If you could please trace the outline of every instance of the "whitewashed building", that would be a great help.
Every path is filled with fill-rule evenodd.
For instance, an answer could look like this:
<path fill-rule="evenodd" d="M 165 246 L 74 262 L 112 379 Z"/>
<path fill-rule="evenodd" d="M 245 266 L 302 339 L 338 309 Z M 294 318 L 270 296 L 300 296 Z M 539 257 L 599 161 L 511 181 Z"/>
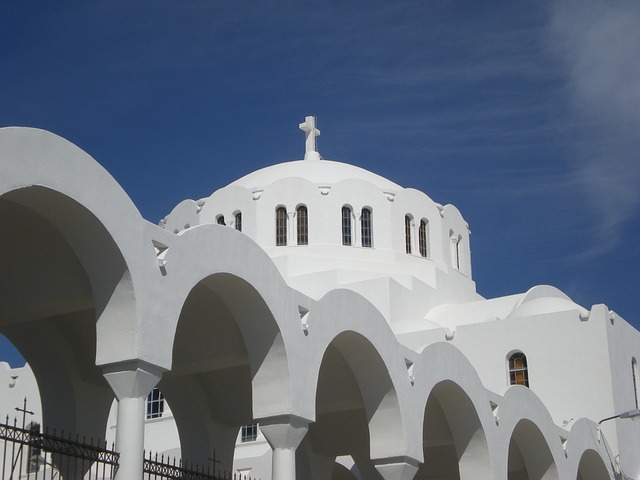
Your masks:
<path fill-rule="evenodd" d="M 158 226 L 145 220 L 116 181 L 84 151 L 50 132 L 27 128 L 0 128 L 0 256 L 0 330 L 23 353 L 37 381 L 44 424 L 97 436 L 113 435 L 120 455 L 119 480 L 140 479 L 144 446 L 203 464 L 214 462 L 263 479 L 565 479 L 640 478 L 640 420 L 638 416 L 640 333 L 603 304 L 584 309 L 554 287 L 538 285 L 520 294 L 488 300 L 477 294 L 473 279 L 468 225 L 455 206 L 438 204 L 422 192 L 402 186 L 361 168 L 321 158 L 315 147 L 316 127 L 312 116 L 299 126 L 306 133 L 305 159 L 282 163 L 253 172 L 199 200 L 184 200 Z M 28 368 L 20 373 L 0 364 L 0 389 L 33 388 Z M 11 413 L 17 400 L 4 394 L 0 414 Z M 146 401 L 155 386 L 164 395 Z"/>

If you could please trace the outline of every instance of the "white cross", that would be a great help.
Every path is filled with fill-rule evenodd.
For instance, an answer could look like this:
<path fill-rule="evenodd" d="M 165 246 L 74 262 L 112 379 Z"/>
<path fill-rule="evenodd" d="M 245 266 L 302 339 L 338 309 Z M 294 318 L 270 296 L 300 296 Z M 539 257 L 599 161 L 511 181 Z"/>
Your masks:
<path fill-rule="evenodd" d="M 319 155 L 316 148 L 316 137 L 320 135 L 320 130 L 317 129 L 315 125 L 316 120 L 314 116 L 305 116 L 305 122 L 300 124 L 299 128 L 305 132 L 305 160 L 310 159 L 319 159 Z"/>

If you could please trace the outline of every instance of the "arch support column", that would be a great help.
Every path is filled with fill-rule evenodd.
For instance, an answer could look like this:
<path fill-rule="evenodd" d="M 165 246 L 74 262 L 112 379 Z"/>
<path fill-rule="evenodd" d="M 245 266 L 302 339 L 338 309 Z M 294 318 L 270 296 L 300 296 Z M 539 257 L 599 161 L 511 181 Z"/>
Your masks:
<path fill-rule="evenodd" d="M 292 415 L 283 415 L 259 420 L 260 429 L 273 450 L 272 457 L 272 480 L 296 480 L 296 475 L 295 454 L 298 446 L 308 431 L 308 420 Z"/>
<path fill-rule="evenodd" d="M 162 369 L 142 361 L 136 360 L 109 365 L 103 368 L 103 375 L 111 387 L 118 401 L 116 435 L 116 450 L 120 453 L 118 470 L 116 476 L 116 480 L 139 480 L 142 476 L 144 456 L 144 440 L 145 406 L 146 397 L 159 381 L 162 375 Z"/>
<path fill-rule="evenodd" d="M 418 470 L 420 462 L 414 458 L 403 456 L 405 457 L 397 457 L 378 459 L 373 460 L 374 465 L 379 474 L 383 477 L 384 480 L 412 480 Z"/>

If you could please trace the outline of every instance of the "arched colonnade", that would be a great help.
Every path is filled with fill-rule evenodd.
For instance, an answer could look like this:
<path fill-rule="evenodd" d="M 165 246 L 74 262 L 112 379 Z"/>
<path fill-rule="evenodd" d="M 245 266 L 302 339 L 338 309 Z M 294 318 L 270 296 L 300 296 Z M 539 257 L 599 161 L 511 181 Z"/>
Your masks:
<path fill-rule="evenodd" d="M 118 398 L 117 448 L 121 455 L 118 479 L 140 478 L 144 440 L 145 399 L 150 390 L 158 384 L 170 404 L 178 427 L 183 457 L 205 464 L 214 448 L 226 468 L 230 469 L 239 426 L 256 420 L 273 449 L 273 480 L 346 478 L 421 479 L 450 478 L 598 479 L 593 472 L 611 472 L 591 422 L 575 422 L 576 435 L 556 427 L 543 406 L 530 390 L 514 386 L 502 397 L 487 391 L 463 354 L 443 341 L 416 353 L 400 345 L 380 312 L 355 292 L 335 289 L 317 302 L 288 287 L 269 257 L 242 233 L 215 224 L 196 227 L 175 235 L 145 221 L 119 184 L 87 154 L 62 138 L 36 129 L 6 128 L 0 130 L 0 252 L 3 268 L 0 272 L 0 331 L 15 344 L 33 368 L 41 392 L 44 422 L 53 427 L 102 437 L 111 401 Z M 336 458 L 352 458 L 352 470 L 336 464 Z"/>

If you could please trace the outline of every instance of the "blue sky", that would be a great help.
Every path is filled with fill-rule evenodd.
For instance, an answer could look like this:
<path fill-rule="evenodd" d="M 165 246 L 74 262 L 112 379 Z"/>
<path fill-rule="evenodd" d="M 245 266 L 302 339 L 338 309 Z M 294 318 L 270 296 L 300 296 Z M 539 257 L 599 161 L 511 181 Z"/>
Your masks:
<path fill-rule="evenodd" d="M 456 204 L 470 225 L 474 275 L 479 292 L 487 298 L 521 292 L 537 284 L 554 284 L 583 306 L 604 303 L 640 327 L 639 267 L 640 195 L 640 2 L 634 1 L 396 1 L 194 1 L 28 2 L 0 0 L 1 73 L 0 78 L 0 125 L 34 126 L 55 132 L 86 150 L 120 182 L 146 218 L 156 223 L 184 198 L 201 198 L 254 169 L 304 156 L 304 135 L 296 128 L 306 115 L 316 114 L 322 134 L 317 143 L 322 157 L 352 163 L 429 194 L 436 202 Z M 5 342 L 0 342 L 0 358 L 14 359 Z"/>

